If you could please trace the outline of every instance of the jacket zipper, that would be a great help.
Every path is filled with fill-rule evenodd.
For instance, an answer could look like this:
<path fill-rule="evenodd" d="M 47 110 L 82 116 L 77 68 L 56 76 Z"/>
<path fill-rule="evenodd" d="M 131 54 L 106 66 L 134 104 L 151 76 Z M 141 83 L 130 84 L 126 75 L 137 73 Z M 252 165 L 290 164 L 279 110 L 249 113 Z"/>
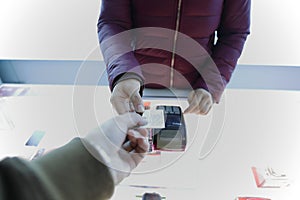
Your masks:
<path fill-rule="evenodd" d="M 170 81 L 170 86 L 172 89 L 173 85 L 174 71 L 175 57 L 176 45 L 178 36 L 179 26 L 181 11 L 182 0 L 179 0 L 178 3 L 177 11 L 176 22 L 175 32 L 174 36 L 172 52 L 171 64 Z"/>

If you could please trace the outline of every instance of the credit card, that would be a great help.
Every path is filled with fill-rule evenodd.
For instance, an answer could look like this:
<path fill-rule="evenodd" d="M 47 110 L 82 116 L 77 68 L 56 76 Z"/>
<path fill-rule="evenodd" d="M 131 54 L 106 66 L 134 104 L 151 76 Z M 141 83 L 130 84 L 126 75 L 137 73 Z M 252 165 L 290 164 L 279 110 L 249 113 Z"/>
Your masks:
<path fill-rule="evenodd" d="M 145 111 L 142 116 L 142 117 L 148 121 L 148 122 L 149 123 L 144 126 L 141 127 L 144 128 L 165 128 L 165 127 L 164 110 L 145 110 Z"/>

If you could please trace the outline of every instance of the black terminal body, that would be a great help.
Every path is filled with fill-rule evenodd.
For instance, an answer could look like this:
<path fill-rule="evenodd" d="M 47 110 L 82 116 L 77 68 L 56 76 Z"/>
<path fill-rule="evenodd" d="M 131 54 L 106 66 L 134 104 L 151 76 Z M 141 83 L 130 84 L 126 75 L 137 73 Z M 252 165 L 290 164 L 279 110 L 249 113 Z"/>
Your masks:
<path fill-rule="evenodd" d="M 186 128 L 184 119 L 181 108 L 178 106 L 171 106 L 161 105 L 156 107 L 156 109 L 164 110 L 165 126 L 165 128 L 161 129 L 153 129 L 153 142 L 154 148 L 155 150 L 176 151 L 184 151 L 186 147 L 187 138 L 186 137 Z"/>

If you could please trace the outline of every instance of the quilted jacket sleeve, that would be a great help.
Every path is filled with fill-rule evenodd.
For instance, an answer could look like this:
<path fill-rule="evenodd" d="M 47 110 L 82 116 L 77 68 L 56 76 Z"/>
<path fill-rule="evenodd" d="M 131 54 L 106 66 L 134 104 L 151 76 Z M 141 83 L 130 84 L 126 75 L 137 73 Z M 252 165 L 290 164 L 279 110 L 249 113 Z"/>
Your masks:
<path fill-rule="evenodd" d="M 142 83 L 144 79 L 138 62 L 135 57 L 133 53 L 133 47 L 131 46 L 132 40 L 132 32 L 128 30 L 132 29 L 131 8 L 131 0 L 102 0 L 101 13 L 98 22 L 98 36 L 101 48 L 107 68 L 109 83 L 111 90 L 116 82 L 122 75 L 126 74 L 125 77 L 128 78 L 136 78 Z"/>
<path fill-rule="evenodd" d="M 7 158 L 0 162 L 0 199 L 3 200 L 19 199 L 26 200 L 63 200 L 70 199 L 74 200 L 93 199 L 108 199 L 112 194 L 114 189 L 114 185 L 112 177 L 107 167 L 93 157 L 87 150 L 79 138 L 76 138 L 66 145 L 47 154 L 41 158 L 30 162 L 19 158 Z"/>
<path fill-rule="evenodd" d="M 223 83 L 223 87 L 219 87 L 219 89 L 213 92 L 213 96 L 218 103 L 225 87 L 229 81 L 237 63 L 238 59 L 242 53 L 243 47 L 247 37 L 250 32 L 250 6 L 251 0 L 224 0 L 224 2 L 221 20 L 217 33 L 218 38 L 217 42 L 213 48 L 212 54 L 212 58 L 218 69 L 221 75 Z M 197 84 L 201 85 L 204 80 L 200 80 Z"/>

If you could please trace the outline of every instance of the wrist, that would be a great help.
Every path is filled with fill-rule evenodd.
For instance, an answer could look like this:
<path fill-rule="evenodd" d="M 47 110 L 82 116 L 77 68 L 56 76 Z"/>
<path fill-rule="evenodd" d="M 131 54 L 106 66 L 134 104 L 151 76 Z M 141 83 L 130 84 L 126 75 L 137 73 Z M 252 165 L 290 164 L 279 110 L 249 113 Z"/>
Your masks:
<path fill-rule="evenodd" d="M 111 175 L 113 181 L 115 185 L 119 184 L 122 180 L 130 174 L 130 167 L 128 170 L 125 162 L 124 164 L 122 160 L 120 157 L 119 153 L 125 150 L 122 149 L 117 145 L 103 133 L 101 128 L 98 128 L 88 133 L 83 139 L 89 152 L 100 162 L 107 167 L 107 168 Z"/>
<path fill-rule="evenodd" d="M 133 80 L 131 79 L 138 81 L 139 83 L 139 87 L 141 87 L 144 83 L 143 84 L 143 79 L 138 75 L 134 73 L 130 72 L 126 73 L 124 73 L 116 77 L 115 81 L 114 81 L 112 89 L 118 84 L 123 81 L 128 80 Z"/>

